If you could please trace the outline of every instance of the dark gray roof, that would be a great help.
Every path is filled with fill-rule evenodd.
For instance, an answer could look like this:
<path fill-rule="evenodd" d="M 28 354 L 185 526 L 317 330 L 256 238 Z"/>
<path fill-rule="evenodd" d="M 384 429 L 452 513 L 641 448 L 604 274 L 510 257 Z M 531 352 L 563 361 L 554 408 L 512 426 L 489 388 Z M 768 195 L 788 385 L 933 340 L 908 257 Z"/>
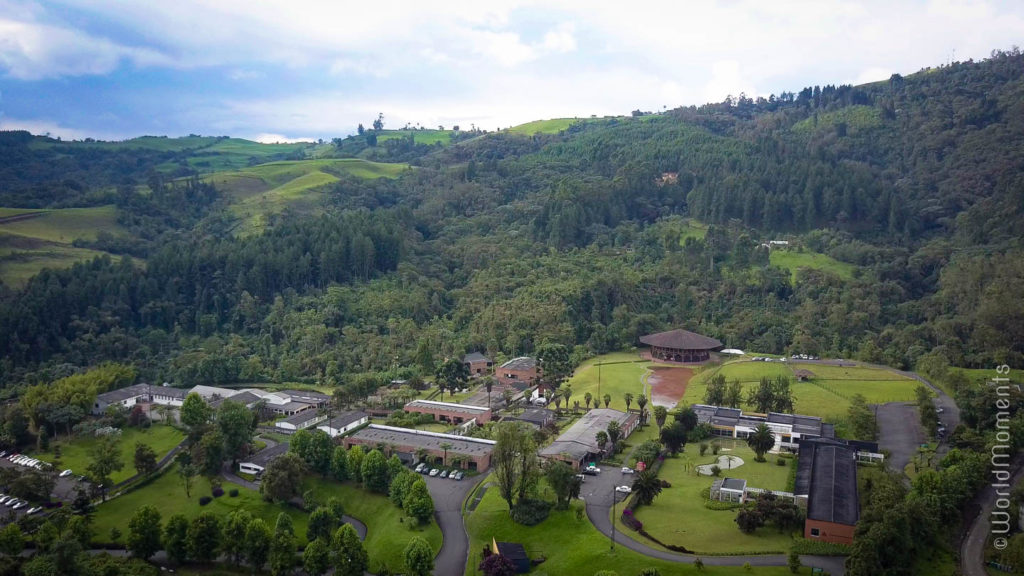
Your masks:
<path fill-rule="evenodd" d="M 316 391 L 308 390 L 299 390 L 289 389 L 280 391 L 280 392 L 288 395 L 294 400 L 310 400 L 318 402 L 325 402 L 331 400 L 328 395 Z"/>
<path fill-rule="evenodd" d="M 363 418 L 368 418 L 369 414 L 359 411 L 354 411 L 352 412 L 346 412 L 335 416 L 325 422 L 320 423 L 318 426 L 328 426 L 335 429 L 341 429 Z"/>
<path fill-rule="evenodd" d="M 352 434 L 349 438 L 356 438 L 372 444 L 394 444 L 400 447 L 407 446 L 438 451 L 443 450 L 442 445 L 447 444 L 451 446 L 446 450 L 450 454 L 483 455 L 490 454 L 494 447 L 494 441 L 424 431 L 371 424 Z"/>
<path fill-rule="evenodd" d="M 740 491 L 744 490 L 746 486 L 746 479 L 725 478 L 722 484 L 722 488 L 731 490 Z"/>
<path fill-rule="evenodd" d="M 280 409 L 284 411 L 303 411 L 311 408 L 315 408 L 315 404 L 310 402 L 298 401 L 293 400 L 282 405 L 268 403 L 267 406 L 271 409 Z"/>
<path fill-rule="evenodd" d="M 555 418 L 554 413 L 550 410 L 542 408 L 531 408 L 523 411 L 519 416 L 513 417 L 510 419 L 527 422 L 539 426 L 544 426 Z"/>
<path fill-rule="evenodd" d="M 485 362 L 491 362 L 491 360 L 480 352 L 472 352 L 464 355 L 463 360 L 464 363 Z"/>
<path fill-rule="evenodd" d="M 622 412 L 617 410 L 600 408 L 591 410 L 584 415 L 550 445 L 540 450 L 539 455 L 544 456 L 555 457 L 565 454 L 577 460 L 584 458 L 589 454 L 600 452 L 596 437 L 597 431 L 606 430 L 611 421 L 617 421 L 625 428 L 625 424 L 631 419 L 639 418 L 636 414 Z"/>
<path fill-rule="evenodd" d="M 228 399 L 234 402 L 242 404 L 247 406 L 262 400 L 261 396 L 246 391 L 230 396 Z M 220 399 L 221 403 L 224 399 Z"/>
<path fill-rule="evenodd" d="M 527 370 L 535 368 L 537 364 L 536 359 L 524 356 L 515 358 L 514 358 L 502 364 L 500 367 L 505 369 L 516 370 Z"/>
<path fill-rule="evenodd" d="M 518 543 L 500 542 L 496 542 L 499 554 L 514 562 L 518 560 L 530 560 L 523 545 Z"/>
<path fill-rule="evenodd" d="M 138 384 L 102 393 L 97 395 L 97 400 L 109 403 L 116 403 L 136 397 L 149 395 L 149 385 L 145 384 Z"/>
<path fill-rule="evenodd" d="M 639 339 L 642 344 L 664 348 L 669 348 L 683 350 L 712 350 L 724 346 L 719 340 L 681 329 L 674 330 L 643 336 Z"/>
<path fill-rule="evenodd" d="M 469 415 L 478 415 L 491 411 L 485 406 L 479 406 L 464 404 L 417 399 L 409 402 L 405 405 L 405 409 L 416 408 L 428 410 L 442 410 L 463 413 Z"/>
<path fill-rule="evenodd" d="M 821 438 L 801 441 L 800 445 L 795 494 L 808 496 L 808 506 L 807 517 L 810 519 L 848 525 L 855 525 L 859 518 L 859 501 L 857 489 L 857 476 L 856 449 L 840 442 Z"/>
<path fill-rule="evenodd" d="M 734 427 L 740 425 L 753 428 L 762 422 L 791 426 L 793 432 L 804 436 L 834 437 L 834 428 L 831 424 L 823 423 L 820 417 L 792 414 L 788 414 L 772 412 L 765 417 L 755 414 L 745 414 L 738 409 L 704 405 L 693 405 L 693 410 L 697 414 L 699 422 L 728 427 Z"/>
<path fill-rule="evenodd" d="M 301 425 L 311 420 L 315 419 L 319 416 L 315 410 L 304 410 L 280 421 L 281 422 L 285 422 L 297 426 Z"/>
<path fill-rule="evenodd" d="M 282 442 L 274 446 L 265 448 L 250 457 L 246 462 L 260 466 L 265 468 L 270 462 L 288 451 L 290 445 L 286 442 Z"/>

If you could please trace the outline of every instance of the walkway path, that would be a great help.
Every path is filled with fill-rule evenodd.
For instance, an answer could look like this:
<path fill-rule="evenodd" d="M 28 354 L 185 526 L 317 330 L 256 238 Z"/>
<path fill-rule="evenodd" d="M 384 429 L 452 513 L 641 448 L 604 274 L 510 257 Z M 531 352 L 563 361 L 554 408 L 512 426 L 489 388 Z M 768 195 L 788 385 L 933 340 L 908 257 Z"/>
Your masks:
<path fill-rule="evenodd" d="M 469 538 L 465 526 L 465 518 L 462 512 L 462 505 L 468 494 L 488 475 L 484 473 L 474 477 L 466 477 L 462 482 L 436 477 L 424 477 L 435 505 L 435 517 L 442 532 L 443 538 L 442 546 L 435 560 L 435 575 L 456 576 L 464 574 L 469 552 Z"/>

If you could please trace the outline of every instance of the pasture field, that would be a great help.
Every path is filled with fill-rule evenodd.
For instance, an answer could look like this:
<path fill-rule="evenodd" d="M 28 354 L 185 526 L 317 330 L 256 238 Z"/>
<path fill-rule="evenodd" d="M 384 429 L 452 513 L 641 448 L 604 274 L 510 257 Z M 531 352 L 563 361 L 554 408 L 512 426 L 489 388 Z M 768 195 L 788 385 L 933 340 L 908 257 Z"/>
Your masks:
<path fill-rule="evenodd" d="M 158 461 L 185 438 L 185 434 L 172 426 L 155 424 L 148 429 L 126 428 L 122 430 L 119 446 L 123 468 L 110 476 L 115 483 L 128 479 L 136 474 L 134 467 L 134 452 L 137 441 L 148 445 L 155 451 Z M 46 462 L 56 463 L 55 448 L 60 447 L 59 469 L 70 469 L 77 474 L 84 474 L 87 466 L 91 461 L 89 450 L 99 441 L 96 437 L 74 437 L 70 442 L 63 440 L 53 440 L 49 450 L 42 452 L 36 452 L 31 455 Z"/>
<path fill-rule="evenodd" d="M 763 528 L 750 535 L 741 533 L 735 522 L 736 510 L 712 510 L 705 507 L 702 490 L 711 487 L 714 477 L 697 475 L 696 466 L 714 464 L 719 459 L 709 450 L 701 457 L 696 443 L 686 445 L 686 450 L 675 457 L 666 459 L 658 476 L 670 483 L 650 506 L 642 506 L 635 510 L 635 517 L 644 524 L 644 530 L 665 543 L 683 546 L 698 554 L 786 553 L 792 541 L 792 535 L 779 532 L 773 528 Z M 773 455 L 766 455 L 767 462 L 754 462 L 755 454 L 741 441 L 718 439 L 724 449 L 719 454 L 739 457 L 745 463 L 731 470 L 723 469 L 720 476 L 746 479 L 748 486 L 776 490 L 785 490 L 790 468 L 796 464 L 796 460 L 786 460 L 786 466 L 777 466 Z M 658 545 L 643 538 L 615 518 L 617 528 L 637 540 L 653 547 Z"/>
<path fill-rule="evenodd" d="M 404 565 L 404 548 L 415 535 L 425 539 L 437 553 L 440 549 L 442 542 L 442 534 L 435 520 L 424 526 L 417 526 L 403 515 L 403 511 L 393 504 L 385 495 L 368 492 L 351 483 L 342 484 L 335 481 L 309 477 L 304 488 L 313 490 L 318 500 L 324 502 L 331 497 L 336 497 L 344 504 L 345 513 L 365 523 L 367 527 L 367 536 L 364 544 L 370 558 L 370 573 L 381 573 L 381 568 L 386 567 L 393 572 L 401 570 Z"/>
<path fill-rule="evenodd" d="M 481 560 L 481 549 L 492 540 L 521 543 L 532 559 L 544 557 L 545 561 L 534 572 L 548 574 L 592 574 L 600 570 L 610 570 L 622 575 L 636 574 L 645 567 L 657 568 L 661 574 L 684 575 L 736 576 L 749 573 L 741 567 L 705 566 L 703 571 L 699 571 L 692 565 L 651 558 L 632 551 L 620 545 L 611 550 L 609 539 L 594 528 L 585 515 L 577 511 L 582 508 L 583 502 L 573 502 L 569 510 L 552 510 L 546 521 L 534 526 L 524 526 L 512 522 L 506 503 L 501 498 L 496 487 L 490 486 L 477 507 L 467 518 L 466 527 L 470 537 L 469 556 L 465 572 L 468 576 L 481 574 L 477 567 Z M 768 576 L 781 576 L 791 574 L 786 567 L 759 568 L 757 574 Z M 542 481 L 540 491 L 545 499 L 553 500 Z M 734 524 L 732 538 L 742 535 Z M 800 574 L 810 574 L 809 569 L 801 567 Z"/>
<path fill-rule="evenodd" d="M 254 490 L 226 481 L 221 484 L 225 495 L 214 499 L 205 506 L 200 506 L 199 497 L 211 495 L 211 487 L 208 480 L 201 476 L 195 477 L 190 492 L 191 496 L 186 496 L 183 482 L 174 464 L 158 477 L 142 487 L 98 505 L 93 516 L 94 542 L 101 543 L 108 541 L 111 528 L 117 527 L 124 533 L 135 510 L 144 505 L 153 505 L 160 511 L 164 525 L 172 515 L 182 514 L 191 519 L 201 512 L 210 512 L 223 518 L 233 511 L 244 508 L 255 517 L 261 518 L 273 529 L 278 515 L 283 512 L 291 516 L 297 538 L 305 538 L 309 515 L 295 507 L 267 502 Z M 240 492 L 237 497 L 228 496 L 233 488 Z"/>
<path fill-rule="evenodd" d="M 218 172 L 205 178 L 231 199 L 230 211 L 240 220 L 239 232 L 246 233 L 257 231 L 266 225 L 266 216 L 282 212 L 285 208 L 310 211 L 317 209 L 323 200 L 324 188 L 338 181 L 340 175 L 347 174 L 364 179 L 397 177 L 409 167 L 404 164 L 390 164 L 350 158 L 346 159 L 331 159 L 271 162 L 230 172 Z"/>
<path fill-rule="evenodd" d="M 564 384 L 572 387 L 572 395 L 570 405 L 577 400 L 584 406 L 584 396 L 588 391 L 598 400 L 605 394 L 610 394 L 612 399 L 609 408 L 620 410 L 626 410 L 624 393 L 632 393 L 635 397 L 644 392 L 646 387 L 643 380 L 651 365 L 650 361 L 642 360 L 636 353 L 626 352 L 616 352 L 589 359 L 576 368 L 574 375 Z M 634 400 L 632 407 L 637 407 Z M 603 400 L 599 406 L 604 407 Z M 598 380 L 600 374 L 600 387 Z"/>
<path fill-rule="evenodd" d="M 781 250 L 777 249 L 771 251 L 769 261 L 771 265 L 789 270 L 793 281 L 797 280 L 798 273 L 803 269 L 814 269 L 834 274 L 844 280 L 852 280 L 857 266 L 836 260 L 826 255 L 813 252 L 798 252 L 790 250 Z"/>
<path fill-rule="evenodd" d="M 117 208 L 111 205 L 97 207 L 33 210 L 2 209 L 16 214 L 0 214 L 0 218 L 24 214 L 39 214 L 35 216 L 11 221 L 0 222 L 0 231 L 57 243 L 70 243 L 77 239 L 94 240 L 101 229 L 116 235 L 126 231 L 117 223 Z"/>
<path fill-rule="evenodd" d="M 538 120 L 512 127 L 506 130 L 510 133 L 531 136 L 538 133 L 551 134 L 556 134 L 567 129 L 573 124 L 584 120 L 577 118 L 555 118 L 557 119 Z"/>

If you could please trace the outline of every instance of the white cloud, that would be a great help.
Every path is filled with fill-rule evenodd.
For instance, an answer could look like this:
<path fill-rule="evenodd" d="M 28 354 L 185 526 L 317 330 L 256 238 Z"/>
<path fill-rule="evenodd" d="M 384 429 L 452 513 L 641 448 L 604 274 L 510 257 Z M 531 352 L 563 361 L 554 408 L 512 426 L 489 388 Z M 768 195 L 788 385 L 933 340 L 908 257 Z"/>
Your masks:
<path fill-rule="evenodd" d="M 551 30 L 545 34 L 542 46 L 546 51 L 554 53 L 568 53 L 576 50 L 577 44 L 574 34 L 574 24 L 568 23 Z"/>
<path fill-rule="evenodd" d="M 311 137 L 305 137 L 291 138 L 281 134 L 261 133 L 251 138 L 254 141 L 265 144 L 286 143 L 314 142 L 318 139 Z"/>
<path fill-rule="evenodd" d="M 43 24 L 0 18 L 0 68 L 12 77 L 23 80 L 33 80 L 50 77 L 104 74 L 113 71 L 124 59 L 141 66 L 170 63 L 166 57 L 151 49 L 120 46 L 108 40 L 65 28 Z"/>
<path fill-rule="evenodd" d="M 893 72 L 889 69 L 881 67 L 869 67 L 860 72 L 852 83 L 856 85 L 876 82 L 882 80 L 887 80 L 892 76 Z"/>

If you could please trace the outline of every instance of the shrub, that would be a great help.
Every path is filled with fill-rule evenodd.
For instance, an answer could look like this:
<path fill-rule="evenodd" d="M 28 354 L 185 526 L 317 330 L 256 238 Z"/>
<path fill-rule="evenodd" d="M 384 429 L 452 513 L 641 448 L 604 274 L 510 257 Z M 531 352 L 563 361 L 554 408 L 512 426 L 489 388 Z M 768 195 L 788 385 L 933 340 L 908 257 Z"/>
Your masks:
<path fill-rule="evenodd" d="M 701 442 L 699 445 L 699 454 L 700 456 L 704 456 L 708 450 L 709 446 L 707 442 Z"/>
<path fill-rule="evenodd" d="M 776 463 L 777 466 L 783 467 L 787 465 L 786 460 L 780 457 L 781 458 L 777 458 Z"/>
<path fill-rule="evenodd" d="M 512 507 L 511 513 L 513 521 L 521 525 L 532 526 L 544 521 L 548 517 L 552 503 L 546 501 L 533 499 L 522 499 Z"/>
<path fill-rule="evenodd" d="M 200 506 L 204 506 L 210 503 L 211 502 L 213 498 L 209 496 L 204 496 L 200 497 L 199 502 Z"/>
<path fill-rule="evenodd" d="M 718 455 L 720 451 L 721 447 L 720 443 L 716 442 L 711 443 L 711 447 L 713 455 Z"/>
<path fill-rule="evenodd" d="M 712 475 L 717 477 L 719 476 L 721 472 L 721 468 L 717 465 L 713 465 L 710 469 L 712 473 Z"/>
<path fill-rule="evenodd" d="M 229 496 L 232 497 L 237 497 L 239 494 L 239 490 L 234 488 L 229 491 Z"/>
<path fill-rule="evenodd" d="M 213 488 L 212 493 L 212 497 L 217 498 L 223 496 L 224 492 L 223 488 L 222 488 L 218 486 L 218 487 Z"/>

